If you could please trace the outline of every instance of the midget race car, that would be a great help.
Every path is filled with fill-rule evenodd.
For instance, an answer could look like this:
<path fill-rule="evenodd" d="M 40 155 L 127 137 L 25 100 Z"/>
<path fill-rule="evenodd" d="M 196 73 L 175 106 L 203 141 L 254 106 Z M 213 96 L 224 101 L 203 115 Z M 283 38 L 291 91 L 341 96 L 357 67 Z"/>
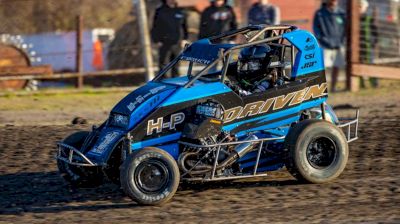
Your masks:
<path fill-rule="evenodd" d="M 97 185 L 107 179 L 119 184 L 127 195 L 139 204 L 154 205 L 164 203 L 173 197 L 181 182 L 205 182 L 266 176 L 267 172 L 286 168 L 299 182 L 324 183 L 337 178 L 345 168 L 349 152 L 348 143 L 357 139 L 358 111 L 352 119 L 338 119 L 331 107 L 326 102 L 328 95 L 322 51 L 315 37 L 310 33 L 292 26 L 259 26 L 250 26 L 195 42 L 186 46 L 180 55 L 163 69 L 153 80 L 130 93 L 113 108 L 105 122 L 89 131 L 82 131 L 74 133 L 58 143 L 57 162 L 60 174 L 73 185 Z M 186 69 L 185 75 L 169 79 L 170 69 L 179 64 Z"/>

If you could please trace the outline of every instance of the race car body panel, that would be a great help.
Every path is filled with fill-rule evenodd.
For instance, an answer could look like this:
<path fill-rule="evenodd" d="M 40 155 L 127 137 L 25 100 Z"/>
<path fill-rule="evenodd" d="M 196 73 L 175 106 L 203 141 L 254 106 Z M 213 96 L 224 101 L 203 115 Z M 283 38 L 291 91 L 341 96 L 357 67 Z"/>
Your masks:
<path fill-rule="evenodd" d="M 291 43 L 297 48 L 298 52 L 296 56 L 294 65 L 292 71 L 292 77 L 296 78 L 306 76 L 313 73 L 322 71 L 325 69 L 324 64 L 322 48 L 319 47 L 317 39 L 310 33 L 306 31 L 302 30 L 295 30 L 295 31 L 283 34 L 283 37 Z"/>

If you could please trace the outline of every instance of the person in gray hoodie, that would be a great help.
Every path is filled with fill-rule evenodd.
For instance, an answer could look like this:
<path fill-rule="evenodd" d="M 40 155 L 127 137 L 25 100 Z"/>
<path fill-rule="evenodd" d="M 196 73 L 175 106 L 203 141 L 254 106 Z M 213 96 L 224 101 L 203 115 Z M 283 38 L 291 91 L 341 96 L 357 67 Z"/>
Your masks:
<path fill-rule="evenodd" d="M 319 42 L 320 46 L 324 49 L 324 61 L 326 67 L 332 67 L 332 72 L 331 91 L 334 92 L 336 91 L 336 85 L 338 76 L 340 69 L 344 68 L 345 64 L 345 51 L 344 47 L 346 34 L 346 19 L 344 11 L 338 7 L 338 0 L 324 0 L 321 7 L 315 14 L 313 23 L 313 27 L 314 33 Z"/>

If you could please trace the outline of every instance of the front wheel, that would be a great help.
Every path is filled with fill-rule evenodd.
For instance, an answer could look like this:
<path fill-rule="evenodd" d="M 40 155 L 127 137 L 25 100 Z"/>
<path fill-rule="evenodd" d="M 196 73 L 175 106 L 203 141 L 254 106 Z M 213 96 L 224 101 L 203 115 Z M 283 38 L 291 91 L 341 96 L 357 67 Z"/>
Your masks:
<path fill-rule="evenodd" d="M 126 194 L 137 203 L 147 205 L 155 205 L 164 203 L 171 199 L 175 193 L 178 187 L 180 179 L 179 169 L 174 159 L 166 152 L 160 149 L 153 147 L 149 147 L 140 150 L 132 154 L 124 161 L 120 175 L 121 186 Z"/>
<path fill-rule="evenodd" d="M 288 150 L 288 154 L 286 158 L 286 166 L 289 172 L 297 179 L 301 181 L 315 183 L 322 183 L 330 181 L 339 176 L 345 168 L 348 158 L 348 145 L 345 137 L 342 131 L 332 123 L 322 120 L 311 119 L 299 122 L 289 133 L 286 140 L 286 146 Z"/>

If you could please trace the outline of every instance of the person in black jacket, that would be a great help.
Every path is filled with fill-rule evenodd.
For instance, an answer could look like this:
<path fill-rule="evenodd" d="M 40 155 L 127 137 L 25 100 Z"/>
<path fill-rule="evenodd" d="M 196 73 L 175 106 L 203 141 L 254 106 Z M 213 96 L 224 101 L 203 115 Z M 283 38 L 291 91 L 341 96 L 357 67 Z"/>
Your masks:
<path fill-rule="evenodd" d="M 183 10 L 177 6 L 176 0 L 163 0 L 161 6 L 157 8 L 155 13 L 151 35 L 153 41 L 159 48 L 159 66 L 160 70 L 168 64 L 172 60 L 180 54 L 182 48 L 188 37 L 188 32 L 187 27 L 186 16 Z M 172 77 L 180 76 L 176 65 L 172 70 Z"/>
<path fill-rule="evenodd" d="M 211 0 L 211 6 L 205 9 L 201 16 L 201 19 L 199 35 L 199 39 L 207 38 L 213 36 L 221 34 L 221 33 L 237 29 L 237 25 L 236 16 L 232 8 L 233 7 L 228 6 L 224 0 Z"/>

